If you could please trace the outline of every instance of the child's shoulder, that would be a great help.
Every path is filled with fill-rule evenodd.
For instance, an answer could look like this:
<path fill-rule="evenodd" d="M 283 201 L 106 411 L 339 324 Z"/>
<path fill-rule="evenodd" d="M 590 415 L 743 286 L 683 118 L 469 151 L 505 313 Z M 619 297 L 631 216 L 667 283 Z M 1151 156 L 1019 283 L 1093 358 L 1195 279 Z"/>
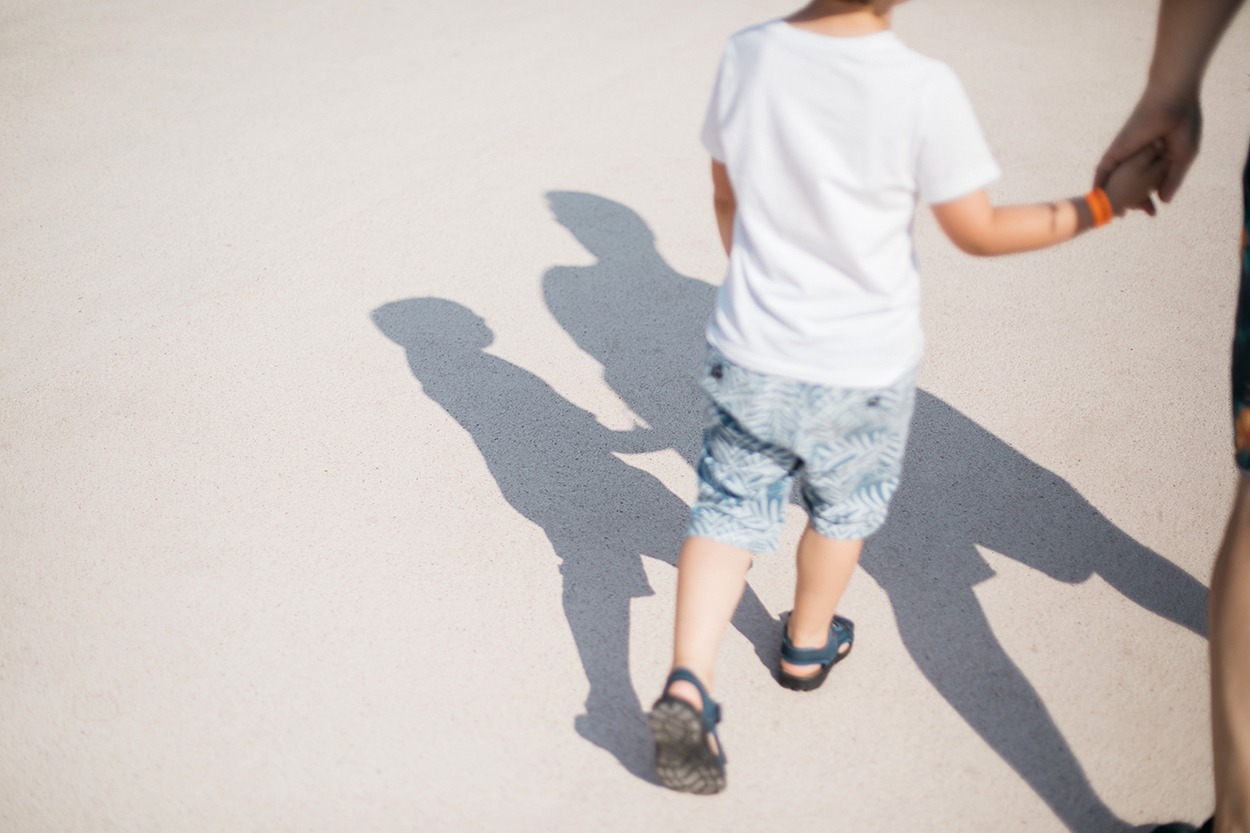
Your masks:
<path fill-rule="evenodd" d="M 729 36 L 726 43 L 727 48 L 737 48 L 755 46 L 766 40 L 775 32 L 777 27 L 786 25 L 783 19 L 777 18 L 759 22 L 738 30 Z"/>
<path fill-rule="evenodd" d="M 770 48 L 807 53 L 818 58 L 822 54 L 830 57 L 852 55 L 879 66 L 922 77 L 930 76 L 945 79 L 957 79 L 952 69 L 941 60 L 915 50 L 909 46 L 891 30 L 871 36 L 841 38 L 816 33 L 795 27 L 782 18 L 774 18 L 750 25 L 733 33 L 726 42 L 726 52 L 739 55 L 751 55 Z"/>

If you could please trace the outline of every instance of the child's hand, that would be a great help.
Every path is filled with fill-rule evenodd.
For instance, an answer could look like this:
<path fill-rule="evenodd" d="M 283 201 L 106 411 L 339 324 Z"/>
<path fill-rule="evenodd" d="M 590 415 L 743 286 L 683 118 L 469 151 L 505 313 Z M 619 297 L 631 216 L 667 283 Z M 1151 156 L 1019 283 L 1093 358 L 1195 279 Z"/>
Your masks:
<path fill-rule="evenodd" d="M 1148 146 L 1123 162 L 1111 172 L 1104 189 L 1109 198 L 1116 216 L 1123 216 L 1127 209 L 1142 205 L 1163 182 L 1169 171 L 1169 162 L 1161 153 L 1161 149 L 1158 142 Z"/>

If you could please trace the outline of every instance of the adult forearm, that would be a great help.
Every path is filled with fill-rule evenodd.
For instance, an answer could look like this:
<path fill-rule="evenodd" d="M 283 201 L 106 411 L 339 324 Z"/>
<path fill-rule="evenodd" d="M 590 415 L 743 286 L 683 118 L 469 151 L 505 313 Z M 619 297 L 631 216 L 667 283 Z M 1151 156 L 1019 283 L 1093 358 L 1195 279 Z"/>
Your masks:
<path fill-rule="evenodd" d="M 1159 12 L 1155 47 L 1149 74 L 1149 89 L 1163 98 L 1174 101 L 1196 98 L 1209 60 L 1227 27 L 1244 0 L 1162 0 Z"/>

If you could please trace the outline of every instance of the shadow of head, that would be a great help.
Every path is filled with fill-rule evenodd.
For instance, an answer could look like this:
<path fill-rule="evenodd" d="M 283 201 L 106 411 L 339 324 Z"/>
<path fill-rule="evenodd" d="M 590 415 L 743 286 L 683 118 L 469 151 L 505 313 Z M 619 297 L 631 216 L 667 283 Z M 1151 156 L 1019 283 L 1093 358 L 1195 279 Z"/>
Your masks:
<path fill-rule="evenodd" d="M 494 342 L 494 334 L 481 317 L 462 305 L 445 299 L 426 297 L 401 300 L 388 303 L 374 310 L 370 317 L 381 332 L 414 355 L 434 354 L 438 355 L 478 353 Z"/>
<path fill-rule="evenodd" d="M 640 248 L 649 249 L 654 248 L 654 236 L 644 220 L 633 210 L 617 202 L 591 194 L 579 192 L 553 191 L 546 195 L 555 219 L 573 234 L 580 244 L 600 260 L 613 260 L 625 255 L 636 256 Z"/>

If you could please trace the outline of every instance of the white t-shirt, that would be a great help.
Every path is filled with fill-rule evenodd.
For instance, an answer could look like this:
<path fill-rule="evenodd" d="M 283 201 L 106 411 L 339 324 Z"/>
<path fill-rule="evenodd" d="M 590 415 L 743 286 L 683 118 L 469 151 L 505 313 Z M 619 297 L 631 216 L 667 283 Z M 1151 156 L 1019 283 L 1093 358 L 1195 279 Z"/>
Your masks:
<path fill-rule="evenodd" d="M 892 384 L 918 364 L 924 346 L 919 315 L 919 280 L 911 232 L 917 201 L 941 203 L 975 192 L 1000 174 L 960 82 L 948 66 L 910 50 L 890 31 L 850 39 L 815 34 L 776 20 L 739 32 L 727 43 L 701 137 L 712 156 L 726 165 L 737 200 L 732 252 L 707 335 L 709 343 L 733 362 L 753 370 L 826 385 L 874 387 Z"/>

